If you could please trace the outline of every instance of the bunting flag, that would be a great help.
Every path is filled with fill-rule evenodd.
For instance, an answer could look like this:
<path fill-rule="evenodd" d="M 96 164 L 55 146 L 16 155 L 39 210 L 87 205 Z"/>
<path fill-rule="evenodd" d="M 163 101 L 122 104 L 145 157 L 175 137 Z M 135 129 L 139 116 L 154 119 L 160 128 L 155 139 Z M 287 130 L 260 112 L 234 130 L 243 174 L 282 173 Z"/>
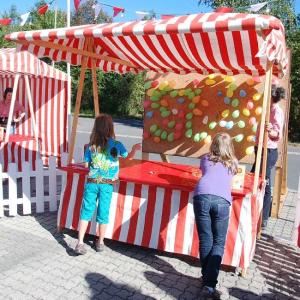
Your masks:
<path fill-rule="evenodd" d="M 11 18 L 2 18 L 4 19 L 0 19 L 0 25 L 2 25 L 6 26 L 10 24 L 11 24 L 12 20 Z"/>
<path fill-rule="evenodd" d="M 37 11 L 39 15 L 44 15 L 48 10 L 49 6 L 50 5 L 46 4 L 44 5 L 40 7 L 39 7 Z"/>
<path fill-rule="evenodd" d="M 101 5 L 99 4 L 95 4 L 91 7 L 94 9 L 95 15 L 94 20 L 96 20 L 101 10 Z"/>
<path fill-rule="evenodd" d="M 81 0 L 74 0 L 74 6 L 76 11 L 77 11 L 80 5 Z"/>
<path fill-rule="evenodd" d="M 30 14 L 30 12 L 28 12 L 26 13 L 21 15 L 20 17 L 21 19 L 20 26 L 24 26 L 27 21 L 28 18 Z"/>
<path fill-rule="evenodd" d="M 123 14 L 125 11 L 125 9 L 123 8 L 113 6 L 113 17 L 115 17 L 120 13 L 122 12 Z"/>
<path fill-rule="evenodd" d="M 250 6 L 248 9 L 248 11 L 255 12 L 257 12 L 269 3 L 267 2 L 262 2 L 264 3 L 259 3 L 251 5 Z"/>
<path fill-rule="evenodd" d="M 149 15 L 149 12 L 139 11 L 134 12 L 136 13 L 137 17 L 138 20 L 142 20 L 145 16 Z"/>

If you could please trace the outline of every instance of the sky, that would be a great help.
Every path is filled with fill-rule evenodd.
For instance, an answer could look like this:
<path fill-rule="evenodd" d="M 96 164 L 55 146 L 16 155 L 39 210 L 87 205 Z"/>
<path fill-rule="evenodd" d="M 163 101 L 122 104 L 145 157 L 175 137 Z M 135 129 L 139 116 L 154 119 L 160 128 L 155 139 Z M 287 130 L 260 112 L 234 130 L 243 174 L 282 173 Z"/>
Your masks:
<path fill-rule="evenodd" d="M 192 13 L 207 12 L 212 10 L 209 7 L 197 5 L 198 1 L 196 0 L 140 0 L 114 0 L 112 1 L 98 0 L 98 3 L 102 2 L 108 4 L 119 7 L 125 8 L 125 14 L 123 18 L 119 17 L 115 17 L 114 21 L 122 21 L 135 20 L 136 16 L 135 11 L 148 11 L 152 10 L 159 14 L 188 14 Z M 20 14 L 26 13 L 28 11 L 34 6 L 35 0 L 0 0 L 0 14 L 4 12 L 4 11 L 8 11 L 13 4 L 17 6 L 17 9 Z M 60 9 L 66 10 L 67 4 L 67 0 L 56 0 L 57 4 Z M 296 6 L 295 8 L 297 13 L 300 13 L 300 0 L 295 0 Z M 74 10 L 73 0 L 70 0 L 71 4 L 71 10 Z M 112 9 L 106 8 L 108 12 L 112 12 Z"/>

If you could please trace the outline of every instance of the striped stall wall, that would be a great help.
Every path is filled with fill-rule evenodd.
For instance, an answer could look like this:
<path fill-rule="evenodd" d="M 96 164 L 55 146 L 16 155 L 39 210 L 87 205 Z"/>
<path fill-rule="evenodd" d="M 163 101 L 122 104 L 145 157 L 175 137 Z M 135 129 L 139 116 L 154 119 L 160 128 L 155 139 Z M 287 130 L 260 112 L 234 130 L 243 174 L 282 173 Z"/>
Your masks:
<path fill-rule="evenodd" d="M 30 87 L 32 95 L 34 110 L 36 113 L 36 120 L 38 132 L 38 136 L 41 142 L 41 154 L 44 156 L 60 156 L 63 152 L 67 152 L 67 81 L 42 77 L 30 77 Z M 17 101 L 25 108 L 26 114 L 25 120 L 17 127 L 16 134 L 27 136 L 34 136 L 26 93 L 24 77 L 20 77 L 17 93 Z M 14 82 L 14 78 L 9 76 L 0 77 L 0 97 L 3 98 L 3 93 L 6 87 L 12 87 Z"/>
<path fill-rule="evenodd" d="M 199 243 L 194 218 L 192 199 L 192 192 L 189 192 L 122 181 L 115 186 L 110 211 L 110 219 L 106 234 L 107 238 L 132 244 L 165 251 L 197 257 L 199 253 Z M 253 257 L 257 230 L 256 223 L 262 207 L 257 205 L 263 199 L 247 195 L 243 198 L 234 198 L 231 210 L 231 216 L 223 260 L 223 264 L 244 268 L 248 267 Z M 78 230 L 80 212 L 85 180 L 85 174 L 68 173 L 64 183 L 65 189 L 62 194 L 58 215 L 58 227 Z M 95 214 L 89 225 L 87 232 L 94 235 L 96 234 Z"/>

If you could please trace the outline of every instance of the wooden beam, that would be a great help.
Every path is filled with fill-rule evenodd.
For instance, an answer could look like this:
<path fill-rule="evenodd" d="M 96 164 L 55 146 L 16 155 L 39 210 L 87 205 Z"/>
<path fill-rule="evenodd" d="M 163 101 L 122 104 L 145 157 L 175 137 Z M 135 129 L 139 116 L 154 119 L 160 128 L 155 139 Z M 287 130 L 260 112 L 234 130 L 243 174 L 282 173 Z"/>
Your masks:
<path fill-rule="evenodd" d="M 85 57 L 104 60 L 105 61 L 111 62 L 123 65 L 133 68 L 137 68 L 138 67 L 128 61 L 126 61 L 116 58 L 110 56 L 106 56 L 94 53 L 87 50 L 84 50 L 70 47 L 63 45 L 53 43 L 45 41 L 35 40 L 29 42 L 27 41 L 18 41 L 18 43 L 28 46 L 30 45 L 34 45 L 46 48 L 49 48 L 66 52 L 74 54 L 81 55 Z"/>
<path fill-rule="evenodd" d="M 13 117 L 14 108 L 15 104 L 16 96 L 17 89 L 20 76 L 20 74 L 16 74 L 14 81 L 13 92 L 12 91 L 12 96 L 9 113 L 6 129 L 5 139 L 5 143 L 7 143 L 9 139 L 11 124 Z"/>
<path fill-rule="evenodd" d="M 77 93 L 76 100 L 75 108 L 73 118 L 72 128 L 70 141 L 69 150 L 69 154 L 67 163 L 70 164 L 72 161 L 74 152 L 76 137 L 76 132 L 78 123 L 78 119 L 80 110 L 82 96 L 84 83 L 86 70 L 88 58 L 85 55 L 82 62 L 80 75 Z M 87 46 L 87 42 L 84 46 L 86 48 Z"/>
<path fill-rule="evenodd" d="M 24 77 L 25 81 L 26 91 L 29 107 L 30 112 L 31 116 L 32 123 L 35 139 L 38 144 L 38 134 L 36 124 L 36 118 L 35 113 L 33 107 L 32 95 L 31 94 L 30 88 L 28 75 L 25 75 Z"/>
<path fill-rule="evenodd" d="M 276 167 L 275 174 L 275 179 L 273 192 L 273 196 L 272 207 L 271 216 L 275 218 L 278 218 L 279 214 L 281 198 L 281 194 L 282 176 L 282 168 L 280 167 Z"/>
<path fill-rule="evenodd" d="M 253 190 L 253 194 L 256 195 L 257 194 L 259 177 L 260 171 L 262 153 L 263 143 L 263 139 L 265 132 L 265 125 L 267 113 L 267 108 L 271 95 L 271 89 L 272 69 L 272 65 L 269 61 L 268 63 L 267 70 L 266 74 L 264 90 L 264 94 L 262 111 L 262 115 L 260 125 L 260 129 L 258 141 L 258 148 L 256 158 L 255 172 L 254 179 Z M 265 160 L 266 158 L 266 154 L 264 158 Z M 262 176 L 263 180 L 265 180 L 264 176 L 263 178 Z"/>

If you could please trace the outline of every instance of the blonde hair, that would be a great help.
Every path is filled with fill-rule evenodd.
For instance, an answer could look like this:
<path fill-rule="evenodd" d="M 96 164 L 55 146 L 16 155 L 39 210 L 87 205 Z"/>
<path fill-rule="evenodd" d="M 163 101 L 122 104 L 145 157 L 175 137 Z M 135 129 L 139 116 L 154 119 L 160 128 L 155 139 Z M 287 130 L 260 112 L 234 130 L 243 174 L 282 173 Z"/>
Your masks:
<path fill-rule="evenodd" d="M 230 170 L 233 174 L 237 174 L 237 168 L 238 164 L 237 159 L 235 155 L 234 148 L 231 139 L 230 135 L 226 133 L 218 133 L 214 138 L 211 144 L 210 149 L 209 156 L 209 160 L 215 162 L 215 163 L 219 162 L 221 163 Z"/>

